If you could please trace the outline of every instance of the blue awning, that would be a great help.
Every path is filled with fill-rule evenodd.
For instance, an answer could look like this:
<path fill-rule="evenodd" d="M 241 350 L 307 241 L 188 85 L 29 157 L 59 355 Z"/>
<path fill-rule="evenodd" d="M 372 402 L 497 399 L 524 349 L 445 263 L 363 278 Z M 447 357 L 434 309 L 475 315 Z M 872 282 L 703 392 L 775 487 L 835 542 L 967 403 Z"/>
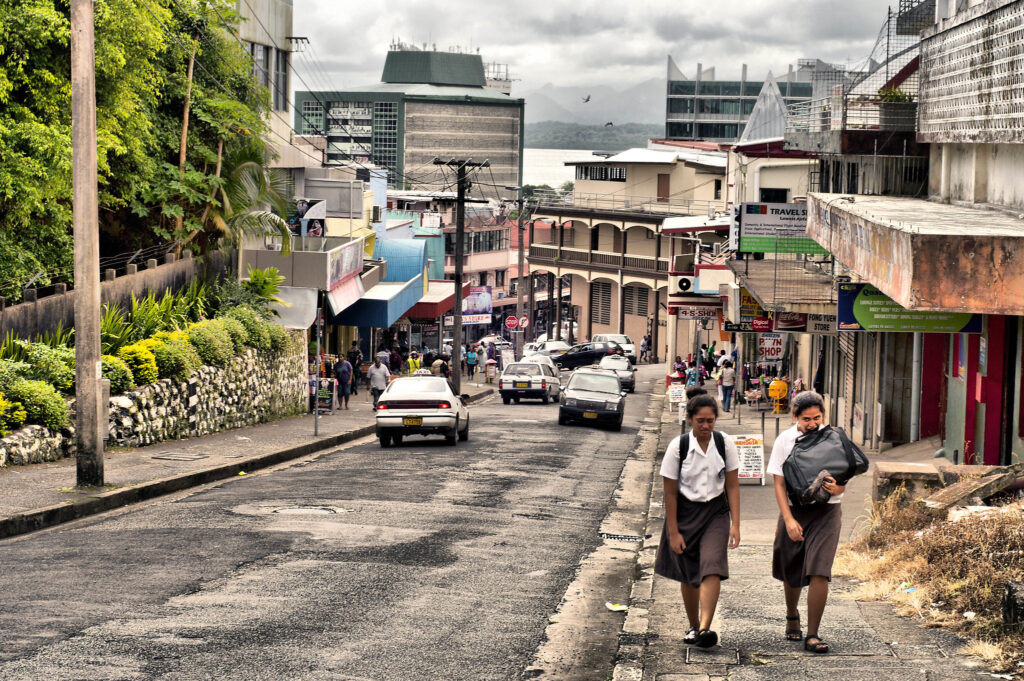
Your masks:
<path fill-rule="evenodd" d="M 423 295 L 423 284 L 422 275 L 418 275 L 407 282 L 380 282 L 370 289 L 357 301 L 330 319 L 330 323 L 339 326 L 348 326 L 388 328 L 418 302 Z"/>

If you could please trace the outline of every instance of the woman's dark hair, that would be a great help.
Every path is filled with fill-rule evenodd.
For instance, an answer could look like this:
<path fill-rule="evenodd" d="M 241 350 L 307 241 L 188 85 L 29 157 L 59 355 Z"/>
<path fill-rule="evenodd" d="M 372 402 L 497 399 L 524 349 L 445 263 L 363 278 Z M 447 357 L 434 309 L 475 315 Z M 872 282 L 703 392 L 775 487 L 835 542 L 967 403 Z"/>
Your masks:
<path fill-rule="evenodd" d="M 691 386 L 685 389 L 685 394 L 688 401 L 700 395 L 707 395 L 707 390 L 700 386 Z"/>
<path fill-rule="evenodd" d="M 717 419 L 719 414 L 717 401 L 706 393 L 702 395 L 698 395 L 692 399 L 687 399 L 686 408 L 687 418 L 692 420 L 695 414 L 701 409 L 707 407 L 711 407 Z"/>
<path fill-rule="evenodd" d="M 794 396 L 791 402 L 791 412 L 793 416 L 798 417 L 803 412 L 812 407 L 818 407 L 824 414 L 824 404 L 822 396 L 818 393 L 813 391 L 804 391 Z"/>
<path fill-rule="evenodd" d="M 732 368 L 733 367 L 733 363 L 729 360 L 726 360 L 723 364 L 724 367 Z"/>
<path fill-rule="evenodd" d="M 694 368 L 696 367 L 696 363 L 692 361 L 688 363 L 690 368 Z"/>

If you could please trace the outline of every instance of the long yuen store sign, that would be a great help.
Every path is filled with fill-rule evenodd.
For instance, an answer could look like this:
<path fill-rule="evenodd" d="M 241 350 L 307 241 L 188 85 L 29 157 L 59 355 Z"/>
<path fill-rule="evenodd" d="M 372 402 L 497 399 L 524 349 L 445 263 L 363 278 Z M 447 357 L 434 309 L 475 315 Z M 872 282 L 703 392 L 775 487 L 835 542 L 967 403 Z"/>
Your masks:
<path fill-rule="evenodd" d="M 907 310 L 873 286 L 865 283 L 840 283 L 838 287 L 838 301 L 837 324 L 839 330 L 844 331 L 957 333 L 980 333 L 982 329 L 982 318 L 980 314 L 913 310 Z"/>

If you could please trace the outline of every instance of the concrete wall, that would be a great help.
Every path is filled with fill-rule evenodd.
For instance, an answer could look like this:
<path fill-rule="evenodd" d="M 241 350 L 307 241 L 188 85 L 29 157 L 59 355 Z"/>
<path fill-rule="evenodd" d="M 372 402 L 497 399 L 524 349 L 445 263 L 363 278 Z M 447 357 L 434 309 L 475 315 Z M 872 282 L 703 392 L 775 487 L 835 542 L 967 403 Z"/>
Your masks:
<path fill-rule="evenodd" d="M 234 274 L 234 253 L 218 252 L 209 253 L 201 258 L 189 258 L 140 270 L 136 273 L 120 276 L 112 281 L 104 281 L 101 285 L 102 301 L 118 304 L 125 308 L 129 307 L 132 293 L 140 297 L 151 291 L 158 296 L 169 290 L 176 291 L 188 285 L 193 279 L 200 277 L 209 280 L 218 275 L 226 273 Z M 74 289 L 65 293 L 44 297 L 35 302 L 27 302 L 0 309 L 0 338 L 12 331 L 16 337 L 27 338 L 53 330 L 61 322 L 66 329 L 72 327 L 74 320 Z M 139 265 L 146 268 L 146 262 Z"/>
<path fill-rule="evenodd" d="M 404 165 L 406 173 L 427 182 L 434 180 L 443 181 L 442 172 L 431 164 L 434 157 L 463 159 L 471 158 L 475 161 L 489 160 L 490 168 L 477 171 L 477 177 L 483 181 L 503 186 L 520 184 L 520 108 L 510 100 L 509 105 L 421 101 L 407 101 L 405 107 Z M 493 196 L 495 191 L 502 193 L 500 189 L 482 187 L 471 192 L 478 196 Z M 445 168 L 450 182 L 454 170 Z"/>
<path fill-rule="evenodd" d="M 987 202 L 996 205 L 1017 208 L 1024 208 L 1024 183 L 1020 182 L 1024 174 L 1024 144 L 987 145 L 990 155 L 987 167 Z"/>

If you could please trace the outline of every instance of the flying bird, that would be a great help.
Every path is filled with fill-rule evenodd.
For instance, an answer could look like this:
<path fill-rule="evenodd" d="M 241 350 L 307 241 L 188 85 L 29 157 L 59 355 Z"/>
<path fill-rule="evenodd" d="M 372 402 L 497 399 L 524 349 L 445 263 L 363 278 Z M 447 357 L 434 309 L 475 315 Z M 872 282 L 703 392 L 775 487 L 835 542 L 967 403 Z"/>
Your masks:
<path fill-rule="evenodd" d="M 589 94 L 582 98 L 582 102 L 584 103 L 588 103 L 591 99 L 591 95 Z"/>
<path fill-rule="evenodd" d="M 604 127 L 609 127 L 614 125 L 614 123 L 612 122 L 606 122 L 604 125 Z"/>

